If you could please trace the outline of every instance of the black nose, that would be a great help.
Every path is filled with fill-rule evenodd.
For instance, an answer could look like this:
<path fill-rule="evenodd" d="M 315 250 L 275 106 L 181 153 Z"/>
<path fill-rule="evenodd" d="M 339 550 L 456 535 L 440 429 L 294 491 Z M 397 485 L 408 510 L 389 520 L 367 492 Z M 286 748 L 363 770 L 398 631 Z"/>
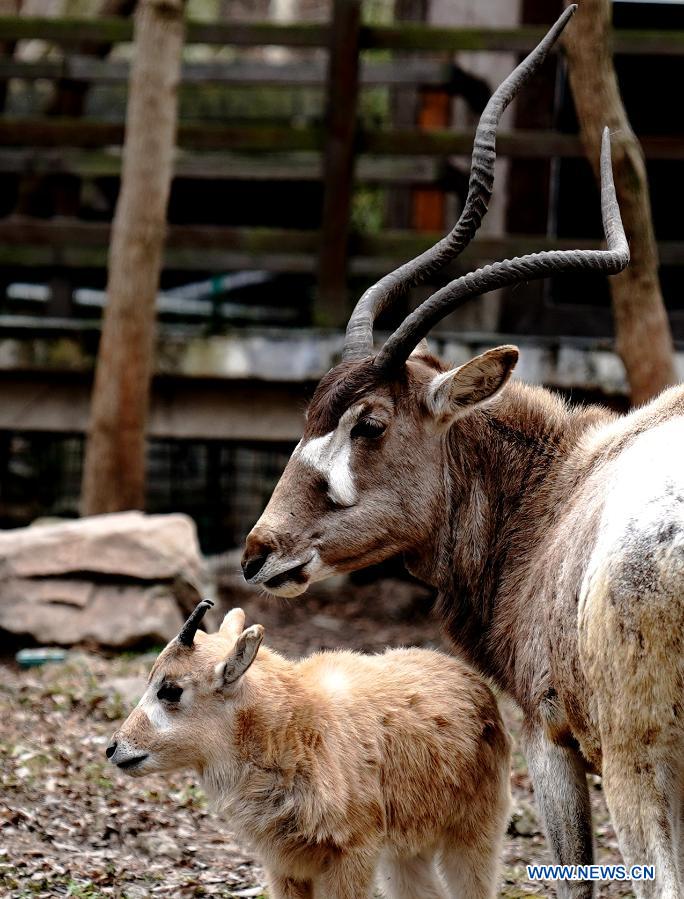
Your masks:
<path fill-rule="evenodd" d="M 266 552 L 262 552 L 257 555 L 242 559 L 242 567 L 244 578 L 248 581 L 258 574 L 258 573 L 262 568 L 270 554 L 270 551 Z"/>
<path fill-rule="evenodd" d="M 117 741 L 112 741 L 106 749 L 106 756 L 109 760 L 115 752 L 117 747 Z"/>

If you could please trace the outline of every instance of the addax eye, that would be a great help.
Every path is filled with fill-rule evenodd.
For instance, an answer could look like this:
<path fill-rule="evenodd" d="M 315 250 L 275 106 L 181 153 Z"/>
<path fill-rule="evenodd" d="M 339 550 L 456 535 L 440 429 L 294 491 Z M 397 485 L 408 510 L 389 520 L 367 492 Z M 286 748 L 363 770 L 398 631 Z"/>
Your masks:
<path fill-rule="evenodd" d="M 172 703 L 179 703 L 183 690 L 181 687 L 165 684 L 157 691 L 157 699 Z"/>
<path fill-rule="evenodd" d="M 386 429 L 386 424 L 374 418 L 361 418 L 354 426 L 351 431 L 351 438 L 361 437 L 373 439 L 381 436 Z"/>

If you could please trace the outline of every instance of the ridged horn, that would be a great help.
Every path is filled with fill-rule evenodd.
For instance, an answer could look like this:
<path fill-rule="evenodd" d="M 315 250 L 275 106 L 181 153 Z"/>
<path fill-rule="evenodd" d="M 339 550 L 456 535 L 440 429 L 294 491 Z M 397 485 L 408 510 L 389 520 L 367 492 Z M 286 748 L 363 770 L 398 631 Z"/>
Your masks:
<path fill-rule="evenodd" d="M 540 67 L 578 6 L 573 4 L 567 8 L 537 46 L 516 68 L 493 93 L 483 112 L 475 134 L 468 193 L 462 213 L 452 231 L 432 247 L 387 275 L 369 288 L 358 301 L 347 325 L 343 356 L 347 362 L 361 359 L 373 354 L 373 328 L 376 318 L 396 299 L 411 287 L 423 282 L 460 254 L 470 242 L 478 229 L 486 212 L 493 188 L 496 153 L 496 130 L 503 113 L 520 89 Z"/>
<path fill-rule="evenodd" d="M 600 163 L 602 220 L 607 246 L 606 250 L 577 250 L 540 252 L 494 263 L 458 278 L 436 292 L 411 313 L 388 339 L 374 360 L 374 364 L 384 371 L 395 370 L 404 363 L 413 349 L 437 322 L 471 297 L 520 282 L 539 279 L 554 274 L 566 272 L 599 271 L 611 275 L 622 271 L 629 262 L 630 255 L 615 192 L 612 169 L 610 135 L 607 126 L 603 131 Z"/>

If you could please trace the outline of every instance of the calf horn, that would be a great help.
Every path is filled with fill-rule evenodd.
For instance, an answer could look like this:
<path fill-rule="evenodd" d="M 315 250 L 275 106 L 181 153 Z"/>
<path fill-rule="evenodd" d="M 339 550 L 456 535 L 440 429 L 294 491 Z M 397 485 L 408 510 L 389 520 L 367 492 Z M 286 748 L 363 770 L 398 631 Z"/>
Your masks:
<path fill-rule="evenodd" d="M 352 361 L 364 358 L 373 353 L 373 327 L 376 319 L 400 293 L 425 280 L 462 252 L 472 239 L 486 213 L 494 182 L 496 131 L 502 114 L 520 89 L 540 67 L 578 6 L 572 5 L 566 9 L 539 44 L 516 68 L 496 90 L 485 107 L 475 134 L 468 194 L 461 214 L 452 231 L 430 249 L 390 273 L 366 290 L 354 309 L 347 326 L 343 355 L 344 360 Z"/>
<path fill-rule="evenodd" d="M 183 626 L 177 638 L 179 643 L 188 647 L 192 647 L 195 635 L 206 612 L 215 605 L 211 599 L 205 599 L 199 602 Z"/>
<path fill-rule="evenodd" d="M 609 128 L 603 131 L 601 153 L 601 195 L 603 227 L 608 250 L 577 250 L 540 252 L 494 263 L 458 278 L 436 292 L 411 313 L 388 339 L 374 360 L 374 364 L 382 371 L 396 371 L 405 361 L 413 349 L 438 321 L 471 297 L 499 288 L 523 281 L 539 279 L 553 273 L 572 271 L 601 271 L 612 275 L 623 270 L 629 262 L 630 254 L 622 223 L 613 180 Z"/>

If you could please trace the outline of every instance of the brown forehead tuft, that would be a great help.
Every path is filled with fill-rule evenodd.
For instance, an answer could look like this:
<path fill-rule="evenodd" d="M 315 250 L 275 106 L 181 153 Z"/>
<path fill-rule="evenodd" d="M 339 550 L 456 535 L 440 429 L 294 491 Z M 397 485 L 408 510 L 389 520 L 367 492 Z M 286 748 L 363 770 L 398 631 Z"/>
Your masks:
<path fill-rule="evenodd" d="M 360 362 L 343 362 L 327 373 L 319 383 L 307 411 L 307 420 L 305 432 L 308 437 L 321 436 L 333 430 L 346 410 L 365 395 L 387 382 L 387 378 L 373 364 L 373 359 L 369 358 Z"/>
<path fill-rule="evenodd" d="M 434 370 L 440 373 L 449 369 L 449 366 L 444 364 L 438 357 L 429 352 L 417 353 L 409 358 L 408 363 L 421 363 L 429 369 L 431 374 L 434 374 Z"/>
<path fill-rule="evenodd" d="M 174 640 L 162 651 L 155 661 L 149 675 L 150 682 L 158 675 L 161 669 L 169 680 L 176 680 L 192 672 L 201 661 L 198 656 L 199 646 L 187 647 L 181 645 Z"/>
<path fill-rule="evenodd" d="M 191 667 L 191 658 L 192 650 L 182 647 L 174 640 L 164 648 L 155 661 L 150 672 L 148 680 L 150 683 L 159 673 L 160 669 L 163 669 L 166 675 L 171 678 L 185 674 Z"/>
<path fill-rule="evenodd" d="M 199 673 L 213 667 L 217 662 L 222 660 L 234 645 L 234 639 L 226 640 L 224 636 L 219 633 L 209 634 L 201 643 L 195 642 L 191 648 L 180 644 L 175 640 L 168 644 L 155 661 L 147 681 L 151 682 L 163 670 L 165 677 L 171 680 L 177 680 L 195 672 Z"/>

